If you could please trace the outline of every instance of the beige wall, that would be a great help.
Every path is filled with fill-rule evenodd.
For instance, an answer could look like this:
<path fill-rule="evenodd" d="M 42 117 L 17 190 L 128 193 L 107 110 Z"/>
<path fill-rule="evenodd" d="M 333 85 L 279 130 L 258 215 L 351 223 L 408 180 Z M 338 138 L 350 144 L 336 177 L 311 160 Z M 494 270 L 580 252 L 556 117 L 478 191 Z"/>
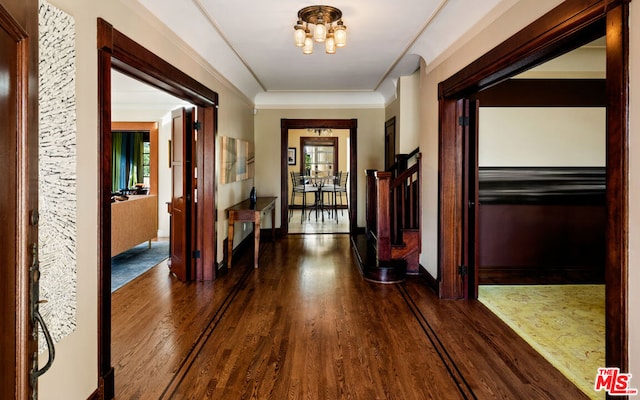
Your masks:
<path fill-rule="evenodd" d="M 56 359 L 50 371 L 40 379 L 40 399 L 86 399 L 97 387 L 97 319 L 98 217 L 98 166 L 97 61 L 97 18 L 101 17 L 118 29 L 189 75 L 218 93 L 220 97 L 219 118 L 219 129 L 222 134 L 253 139 L 253 105 L 229 86 L 185 45 L 135 2 L 115 0 L 100 2 L 81 0 L 50 0 L 52 4 L 73 16 L 76 24 L 76 57 L 77 151 L 77 211 L 78 215 L 77 234 L 77 326 L 75 331 L 56 345 Z M 218 208 L 222 210 L 237 200 L 247 197 L 252 182 L 248 181 L 228 190 L 220 189 Z M 217 236 L 220 243 L 226 236 L 226 230 Z M 43 354 L 42 363 L 47 358 Z"/>
<path fill-rule="evenodd" d="M 533 108 L 521 107 L 479 107 L 479 166 L 490 166 L 494 167 L 505 166 L 559 166 L 576 167 L 605 166 L 606 108 L 585 107 L 579 108 L 568 107 L 556 108 L 537 107 Z"/>
<path fill-rule="evenodd" d="M 399 117 L 396 121 L 397 127 L 397 139 L 396 154 L 408 154 L 414 150 L 419 146 L 420 124 L 419 106 L 420 92 L 419 81 L 420 83 L 420 74 L 418 70 L 414 74 L 407 76 L 400 77 L 399 83 L 400 112 Z"/>
<path fill-rule="evenodd" d="M 276 226 L 280 226 L 280 213 L 281 201 L 280 197 L 281 183 L 280 159 L 281 155 L 281 119 L 357 119 L 358 123 L 357 150 L 357 171 L 351 171 L 350 174 L 356 174 L 358 181 L 358 213 L 357 218 L 358 226 L 364 227 L 364 192 L 365 188 L 364 169 L 384 169 L 383 153 L 384 149 L 384 124 L 385 112 L 383 108 L 375 109 L 302 109 L 297 110 L 259 109 L 255 117 L 256 166 L 256 176 L 255 180 L 258 193 L 278 197 L 276 220 Z"/>
<path fill-rule="evenodd" d="M 396 134 L 396 154 L 407 154 L 419 147 L 420 129 L 420 70 L 409 76 L 403 76 L 398 79 L 396 98 L 386 106 L 385 113 L 385 122 L 395 116 Z"/>
<path fill-rule="evenodd" d="M 218 135 L 249 141 L 249 154 L 255 154 L 253 118 L 253 107 L 248 106 L 243 99 L 229 93 L 223 97 L 223 92 L 219 92 L 219 97 L 220 106 L 218 110 L 218 118 L 219 122 Z M 221 262 L 224 256 L 223 249 L 223 241 L 227 237 L 228 227 L 228 219 L 225 209 L 241 201 L 249 198 L 251 189 L 254 185 L 254 179 L 248 179 L 242 181 L 218 185 L 217 196 L 218 221 L 217 228 L 217 261 Z M 237 223 L 234 232 L 234 243 L 235 247 L 247 236 L 253 232 L 252 223 Z M 219 170 L 221 157 L 219 156 L 220 146 L 217 146 L 217 167 Z M 249 171 L 253 170 L 253 166 L 249 165 Z M 258 191 L 258 196 L 266 195 Z"/>

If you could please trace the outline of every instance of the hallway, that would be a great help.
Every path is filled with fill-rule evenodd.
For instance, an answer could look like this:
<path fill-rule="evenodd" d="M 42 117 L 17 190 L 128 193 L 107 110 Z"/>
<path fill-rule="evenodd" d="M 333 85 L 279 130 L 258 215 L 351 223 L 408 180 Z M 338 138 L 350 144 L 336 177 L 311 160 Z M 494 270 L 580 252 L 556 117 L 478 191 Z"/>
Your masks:
<path fill-rule="evenodd" d="M 116 368 L 116 399 L 203 398 L 230 399 L 250 398 L 263 399 L 457 399 L 521 398 L 534 399 L 586 399 L 581 392 L 482 305 L 476 301 L 440 301 L 419 277 L 400 285 L 379 285 L 363 280 L 356 267 L 347 235 L 293 235 L 263 246 L 260 269 L 250 268 L 252 256 L 247 251 L 235 258 L 233 268 L 215 282 L 182 283 L 169 276 L 166 265 L 161 264 L 113 295 L 113 363 Z"/>

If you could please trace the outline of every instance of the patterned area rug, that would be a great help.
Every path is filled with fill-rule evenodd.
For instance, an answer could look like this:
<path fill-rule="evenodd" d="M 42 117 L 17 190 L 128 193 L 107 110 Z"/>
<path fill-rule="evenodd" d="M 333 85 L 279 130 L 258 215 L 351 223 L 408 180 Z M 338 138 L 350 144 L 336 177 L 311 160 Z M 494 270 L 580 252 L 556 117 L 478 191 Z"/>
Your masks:
<path fill-rule="evenodd" d="M 592 399 L 605 399 L 605 391 L 595 392 L 594 385 L 598 367 L 605 367 L 605 285 L 541 285 L 531 286 L 481 285 L 478 300 L 486 306 L 499 317 L 578 387 Z"/>
<path fill-rule="evenodd" d="M 152 241 L 150 249 L 147 242 L 132 248 L 111 258 L 111 264 L 112 268 L 111 281 L 111 291 L 113 292 L 169 257 L 169 241 Z"/>

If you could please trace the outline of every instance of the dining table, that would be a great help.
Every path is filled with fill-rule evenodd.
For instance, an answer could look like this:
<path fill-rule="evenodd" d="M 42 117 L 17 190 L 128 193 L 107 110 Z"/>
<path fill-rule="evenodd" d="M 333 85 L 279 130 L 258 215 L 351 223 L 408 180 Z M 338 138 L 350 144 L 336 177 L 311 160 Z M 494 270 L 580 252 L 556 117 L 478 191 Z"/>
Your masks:
<path fill-rule="evenodd" d="M 315 210 L 316 222 L 318 218 L 318 211 L 320 211 L 322 222 L 324 222 L 324 198 L 322 190 L 325 186 L 332 184 L 335 182 L 336 177 L 332 175 L 325 175 L 314 174 L 303 176 L 304 181 L 311 189 L 307 192 L 314 192 L 315 197 L 313 206 L 311 211 L 309 211 L 309 217 L 311 214 Z"/>

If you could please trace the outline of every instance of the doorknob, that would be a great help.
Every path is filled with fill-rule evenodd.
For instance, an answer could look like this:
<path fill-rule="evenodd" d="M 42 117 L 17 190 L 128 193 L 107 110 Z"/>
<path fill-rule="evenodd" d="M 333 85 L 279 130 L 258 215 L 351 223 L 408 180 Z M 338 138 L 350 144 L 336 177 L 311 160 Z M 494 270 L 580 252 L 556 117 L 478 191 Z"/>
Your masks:
<path fill-rule="evenodd" d="M 35 387 L 35 381 L 42 375 L 49 370 L 55 358 L 55 348 L 54 343 L 44 320 L 39 312 L 39 310 L 35 310 L 34 315 L 35 319 L 40 326 L 44 335 L 46 341 L 48 353 L 48 358 L 47 362 L 41 369 L 37 369 L 37 354 L 34 354 L 35 358 L 34 363 L 36 364 L 32 370 L 32 382 Z"/>
<path fill-rule="evenodd" d="M 40 300 L 39 295 L 39 282 L 40 276 L 38 252 L 38 245 L 34 242 L 31 246 L 31 255 L 32 259 L 29 277 L 31 289 L 29 307 L 30 305 L 30 316 L 33 328 L 32 332 L 33 340 L 37 340 L 38 334 L 38 325 L 41 328 L 46 341 L 48 352 L 48 359 L 46 364 L 40 369 L 38 369 L 38 355 L 37 351 L 33 353 L 30 374 L 30 383 L 32 387 L 33 398 L 37 400 L 37 379 L 42 375 L 49 370 L 55 358 L 55 346 L 49 331 L 43 318 L 39 311 L 39 304 L 45 302 Z"/>

